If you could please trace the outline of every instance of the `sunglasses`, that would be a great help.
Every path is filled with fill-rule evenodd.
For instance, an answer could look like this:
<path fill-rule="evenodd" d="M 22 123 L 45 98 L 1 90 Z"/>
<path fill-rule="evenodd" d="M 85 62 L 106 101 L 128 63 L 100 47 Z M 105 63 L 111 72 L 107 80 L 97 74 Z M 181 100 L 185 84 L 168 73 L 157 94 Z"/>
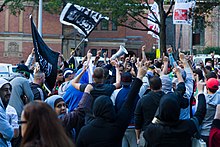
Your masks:
<path fill-rule="evenodd" d="M 28 122 L 26 121 L 18 121 L 18 125 L 24 124 Z"/>

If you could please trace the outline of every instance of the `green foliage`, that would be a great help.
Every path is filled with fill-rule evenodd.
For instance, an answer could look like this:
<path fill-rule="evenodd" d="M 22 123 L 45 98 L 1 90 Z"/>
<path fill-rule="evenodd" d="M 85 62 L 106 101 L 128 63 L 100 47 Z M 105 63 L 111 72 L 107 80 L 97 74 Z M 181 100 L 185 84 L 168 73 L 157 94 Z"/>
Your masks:
<path fill-rule="evenodd" d="M 220 55 L 220 47 L 206 47 L 203 51 L 204 54 L 209 54 L 213 52 L 216 52 L 214 53 Z"/>
<path fill-rule="evenodd" d="M 150 60 L 154 60 L 156 57 L 156 53 L 154 52 L 147 52 L 145 53 L 147 58 L 150 58 Z"/>

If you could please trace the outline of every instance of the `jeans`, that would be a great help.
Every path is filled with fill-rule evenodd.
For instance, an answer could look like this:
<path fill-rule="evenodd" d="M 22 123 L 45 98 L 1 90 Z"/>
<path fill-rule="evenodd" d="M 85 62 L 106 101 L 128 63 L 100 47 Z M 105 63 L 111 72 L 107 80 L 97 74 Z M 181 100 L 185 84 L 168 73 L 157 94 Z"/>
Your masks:
<path fill-rule="evenodd" d="M 122 147 L 137 147 L 137 143 L 135 129 L 133 128 L 130 128 L 126 129 L 122 142 Z"/>

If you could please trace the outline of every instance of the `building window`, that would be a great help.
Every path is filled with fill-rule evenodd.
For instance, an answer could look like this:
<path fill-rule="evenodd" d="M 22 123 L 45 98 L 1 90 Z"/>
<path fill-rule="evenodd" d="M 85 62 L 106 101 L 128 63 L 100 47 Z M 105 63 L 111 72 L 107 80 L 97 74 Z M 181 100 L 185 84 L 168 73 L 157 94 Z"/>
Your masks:
<path fill-rule="evenodd" d="M 91 49 L 92 56 L 96 56 L 97 52 L 97 49 Z"/>
<path fill-rule="evenodd" d="M 103 56 L 103 53 L 106 52 L 107 52 L 107 56 L 105 57 L 108 57 L 108 49 L 102 49 L 102 55 L 100 56 Z"/>
<path fill-rule="evenodd" d="M 205 18 L 203 17 L 199 17 L 195 20 L 194 27 L 194 31 L 193 29 L 194 34 L 194 38 L 195 36 L 194 40 L 198 40 L 196 44 L 194 42 L 194 45 L 199 45 L 204 46 L 205 44 Z"/>
<path fill-rule="evenodd" d="M 113 21 L 112 24 L 112 31 L 117 31 L 117 26 Z"/>
<path fill-rule="evenodd" d="M 108 21 L 104 19 L 104 20 L 101 21 L 101 30 L 108 30 L 109 24 L 109 22 Z"/>
<path fill-rule="evenodd" d="M 117 51 L 116 49 L 112 49 L 111 52 L 111 56 L 115 54 Z"/>

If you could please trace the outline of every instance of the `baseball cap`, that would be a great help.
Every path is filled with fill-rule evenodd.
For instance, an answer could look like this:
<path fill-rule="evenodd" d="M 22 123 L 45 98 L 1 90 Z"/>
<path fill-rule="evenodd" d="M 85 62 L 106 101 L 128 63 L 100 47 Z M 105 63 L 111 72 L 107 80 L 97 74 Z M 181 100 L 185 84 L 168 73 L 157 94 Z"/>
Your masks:
<path fill-rule="evenodd" d="M 22 64 L 17 64 L 16 72 L 18 72 L 22 71 L 30 73 L 30 71 L 28 67 L 26 65 Z"/>
<path fill-rule="evenodd" d="M 0 89 L 1 87 L 2 89 L 3 85 L 7 84 L 11 84 L 5 79 L 3 78 L 0 78 Z"/>
<path fill-rule="evenodd" d="M 207 80 L 206 83 L 207 88 L 215 90 L 217 90 L 219 85 L 219 81 L 218 80 L 214 78 L 211 78 Z"/>
<path fill-rule="evenodd" d="M 17 64 L 16 72 L 20 73 L 24 73 L 28 79 L 30 76 L 30 74 L 31 72 L 27 66 L 23 64 Z"/>
<path fill-rule="evenodd" d="M 124 72 L 123 74 L 122 72 L 121 79 L 121 85 L 130 85 L 132 81 L 132 76 L 130 72 Z"/>
<path fill-rule="evenodd" d="M 69 76 L 67 75 L 74 74 L 74 70 L 70 68 L 66 68 L 66 70 L 65 68 L 63 74 L 64 78 L 67 78 Z"/>

